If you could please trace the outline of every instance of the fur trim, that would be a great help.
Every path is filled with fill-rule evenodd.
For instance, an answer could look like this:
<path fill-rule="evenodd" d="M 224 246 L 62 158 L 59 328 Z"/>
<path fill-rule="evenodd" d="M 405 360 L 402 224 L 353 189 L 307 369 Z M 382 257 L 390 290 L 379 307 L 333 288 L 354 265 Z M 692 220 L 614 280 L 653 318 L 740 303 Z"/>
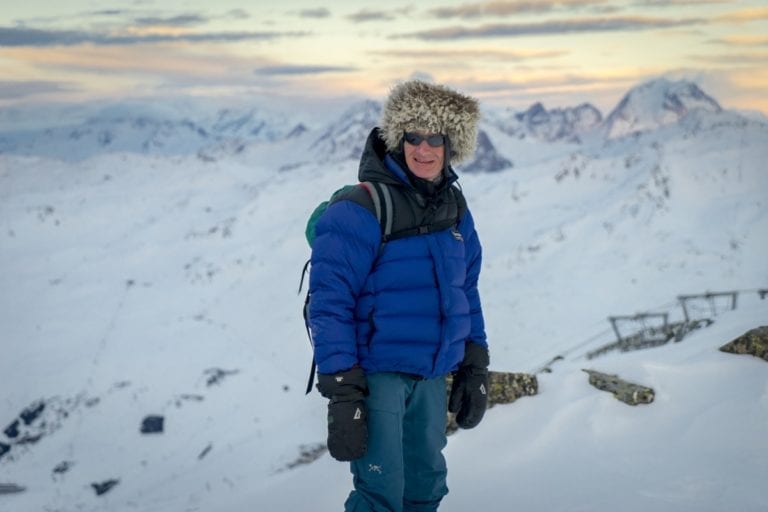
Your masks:
<path fill-rule="evenodd" d="M 451 161 L 455 163 L 465 160 L 473 154 L 476 144 L 479 113 L 479 105 L 477 100 L 441 85 L 430 84 L 419 80 L 414 80 L 399 84 L 393 89 L 384 106 L 381 124 L 381 134 L 389 152 L 396 152 L 399 148 L 404 131 L 423 131 L 448 135 L 452 152 Z"/>

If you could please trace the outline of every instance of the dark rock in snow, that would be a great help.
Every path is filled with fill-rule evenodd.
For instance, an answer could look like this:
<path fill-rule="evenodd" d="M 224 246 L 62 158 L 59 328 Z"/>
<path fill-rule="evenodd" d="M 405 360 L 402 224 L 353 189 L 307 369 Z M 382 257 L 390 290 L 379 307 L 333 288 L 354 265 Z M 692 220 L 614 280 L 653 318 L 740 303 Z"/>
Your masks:
<path fill-rule="evenodd" d="M 200 460 L 204 458 L 212 449 L 212 443 L 210 443 L 201 451 L 197 458 Z"/>
<path fill-rule="evenodd" d="M 26 489 L 25 487 L 12 483 L 8 484 L 4 483 L 0 483 L 0 495 L 4 494 L 8 494 L 24 492 Z"/>
<path fill-rule="evenodd" d="M 20 423 L 18 419 L 15 419 L 3 432 L 9 439 L 13 439 L 19 436 L 19 425 Z"/>
<path fill-rule="evenodd" d="M 73 462 L 69 461 L 62 461 L 53 468 L 52 472 L 56 475 L 60 475 L 65 473 L 69 471 L 74 464 Z"/>
<path fill-rule="evenodd" d="M 10 451 L 11 447 L 10 445 L 0 442 L 0 458 L 1 460 L 3 456 Z"/>
<path fill-rule="evenodd" d="M 21 412 L 20 417 L 25 425 L 29 425 L 36 419 L 41 415 L 44 410 L 46 405 L 44 401 L 38 401 L 40 402 L 34 403 L 25 409 Z"/>
<path fill-rule="evenodd" d="M 233 375 L 239 373 L 239 370 L 225 370 L 218 368 L 211 368 L 204 371 L 204 373 L 209 376 L 208 377 L 206 384 L 209 387 L 216 384 L 220 384 L 226 376 Z"/>
<path fill-rule="evenodd" d="M 143 419 L 140 431 L 144 434 L 151 433 L 163 433 L 164 429 L 164 416 L 156 415 L 148 415 Z"/>
<path fill-rule="evenodd" d="M 119 483 L 119 479 L 111 479 L 101 482 L 97 482 L 91 483 L 91 486 L 94 490 L 97 496 L 100 496 L 108 492 Z"/>

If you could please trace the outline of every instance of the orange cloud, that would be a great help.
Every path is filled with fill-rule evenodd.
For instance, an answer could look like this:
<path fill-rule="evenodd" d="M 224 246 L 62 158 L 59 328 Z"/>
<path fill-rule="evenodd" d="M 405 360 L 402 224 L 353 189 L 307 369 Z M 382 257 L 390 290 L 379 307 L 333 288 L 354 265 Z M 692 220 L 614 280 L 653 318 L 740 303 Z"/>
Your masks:
<path fill-rule="evenodd" d="M 764 20 L 768 19 L 768 7 L 764 8 L 759 8 L 747 9 L 724 14 L 716 17 L 716 20 L 727 22 L 748 22 Z"/>
<path fill-rule="evenodd" d="M 768 46 L 768 36 L 740 35 L 734 35 L 725 37 L 711 41 L 716 43 L 733 46 Z"/>

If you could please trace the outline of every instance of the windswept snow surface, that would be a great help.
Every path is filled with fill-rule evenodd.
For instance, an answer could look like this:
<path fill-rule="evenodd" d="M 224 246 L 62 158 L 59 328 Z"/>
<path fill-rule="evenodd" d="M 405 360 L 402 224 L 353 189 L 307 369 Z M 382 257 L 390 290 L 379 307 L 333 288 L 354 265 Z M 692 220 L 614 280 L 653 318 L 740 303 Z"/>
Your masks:
<path fill-rule="evenodd" d="M 26 487 L 23 493 L 0 495 L 0 510 L 19 511 L 279 511 L 340 510 L 352 483 L 347 467 L 324 454 L 310 464 L 293 465 L 303 452 L 312 452 L 325 440 L 325 401 L 317 394 L 303 395 L 311 356 L 300 312 L 304 297 L 297 294 L 300 270 L 309 253 L 303 234 L 305 220 L 315 205 L 356 176 L 356 161 L 328 159 L 317 165 L 308 150 L 319 134 L 311 131 L 289 140 L 251 144 L 236 154 L 160 156 L 113 153 L 75 162 L 0 154 L 0 380 L 0 427 L 4 428 L 39 399 L 48 404 L 45 429 L 36 422 L 24 429 L 43 436 L 36 442 L 15 446 L 0 459 L 0 482 Z M 717 348 L 752 328 L 768 324 L 768 299 L 760 300 L 755 289 L 768 286 L 768 173 L 768 128 L 727 112 L 705 112 L 641 135 L 580 145 L 540 144 L 514 139 L 488 126 L 495 147 L 516 166 L 496 174 L 464 175 L 461 180 L 485 247 L 481 286 L 494 371 L 536 371 L 557 355 L 564 357 L 540 378 L 540 395 L 492 409 L 478 428 L 451 436 L 447 449 L 450 493 L 440 511 L 573 511 L 646 510 L 684 512 L 768 510 L 764 481 L 768 470 L 768 365 L 758 358 L 721 353 Z M 740 289 L 737 311 L 717 306 L 714 325 L 662 347 L 586 360 L 586 352 L 614 339 L 606 317 L 646 311 L 669 312 L 671 321 L 682 318 L 676 295 Z M 631 408 L 589 385 L 583 367 L 604 371 L 656 389 L 655 403 Z M 140 434 L 141 419 L 153 413 L 165 416 L 164 434 Z M 97 497 L 90 484 L 119 479 L 110 492 Z"/>

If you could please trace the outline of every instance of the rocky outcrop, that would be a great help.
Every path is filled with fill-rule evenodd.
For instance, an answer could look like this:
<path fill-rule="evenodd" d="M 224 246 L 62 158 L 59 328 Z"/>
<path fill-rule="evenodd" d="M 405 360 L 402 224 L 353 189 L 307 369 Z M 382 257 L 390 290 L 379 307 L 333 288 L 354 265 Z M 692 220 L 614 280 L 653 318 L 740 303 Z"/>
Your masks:
<path fill-rule="evenodd" d="M 625 381 L 616 375 L 611 375 L 593 370 L 583 369 L 589 376 L 589 383 L 598 389 L 610 392 L 619 400 L 630 405 L 649 404 L 655 399 L 655 391 L 651 388 Z"/>
<path fill-rule="evenodd" d="M 460 171 L 468 173 L 495 172 L 514 167 L 511 161 L 499 154 L 489 137 L 486 131 L 480 130 L 477 140 L 477 147 L 473 159 L 468 163 L 460 167 Z"/>
<path fill-rule="evenodd" d="M 721 347 L 720 351 L 729 353 L 740 354 L 748 354 L 762 359 L 768 361 L 768 326 L 761 326 L 749 331 Z"/>

